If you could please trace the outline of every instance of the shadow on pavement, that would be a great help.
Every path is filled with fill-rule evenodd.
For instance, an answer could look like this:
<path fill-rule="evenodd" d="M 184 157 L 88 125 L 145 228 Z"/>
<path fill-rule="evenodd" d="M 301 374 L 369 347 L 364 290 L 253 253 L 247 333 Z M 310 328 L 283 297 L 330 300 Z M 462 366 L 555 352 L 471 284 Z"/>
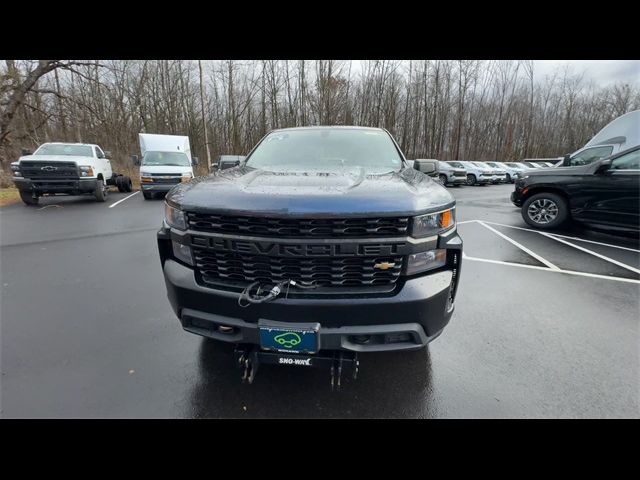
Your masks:
<path fill-rule="evenodd" d="M 329 371 L 323 369 L 261 365 L 253 385 L 243 384 L 240 379 L 241 372 L 235 365 L 233 359 L 233 346 L 203 338 L 199 354 L 199 374 L 189 398 L 189 405 L 185 416 L 199 418 L 350 418 L 403 418 L 436 416 L 431 387 L 431 363 L 428 349 L 411 352 L 395 352 L 360 355 L 360 371 L 357 381 L 344 377 L 341 391 L 331 391 Z"/>

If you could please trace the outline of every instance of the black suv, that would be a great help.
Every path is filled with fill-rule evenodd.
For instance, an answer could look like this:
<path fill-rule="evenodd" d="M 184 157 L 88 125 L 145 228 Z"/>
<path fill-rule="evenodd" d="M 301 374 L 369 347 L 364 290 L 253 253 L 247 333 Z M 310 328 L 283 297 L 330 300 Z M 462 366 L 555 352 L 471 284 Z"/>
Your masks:
<path fill-rule="evenodd" d="M 522 216 L 526 223 L 534 227 L 544 229 L 553 229 L 561 226 L 570 220 L 578 221 L 588 226 L 610 230 L 639 232 L 640 228 L 640 145 L 606 158 L 584 166 L 570 167 L 557 167 L 528 172 L 516 182 L 515 190 L 511 195 L 511 201 L 522 210 Z"/>
<path fill-rule="evenodd" d="M 260 351 L 314 355 L 322 351 L 374 351 L 419 349 L 439 335 L 451 317 L 460 276 L 462 241 L 456 230 L 454 198 L 448 191 L 426 175 L 410 167 L 392 136 L 383 129 L 355 127 L 309 127 L 275 130 L 264 137 L 240 165 L 176 186 L 166 197 L 166 217 L 158 236 L 158 245 L 170 303 L 186 331 L 235 344 L 250 344 Z M 303 360 L 280 357 L 279 363 L 297 364 Z"/>

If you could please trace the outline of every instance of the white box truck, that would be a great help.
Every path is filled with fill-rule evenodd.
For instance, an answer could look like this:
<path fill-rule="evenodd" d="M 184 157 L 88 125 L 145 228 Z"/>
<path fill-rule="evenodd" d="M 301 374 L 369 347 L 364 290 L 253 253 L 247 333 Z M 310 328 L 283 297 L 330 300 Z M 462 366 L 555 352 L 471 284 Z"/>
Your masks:
<path fill-rule="evenodd" d="M 194 176 L 193 166 L 197 165 L 198 161 L 196 157 L 191 158 L 191 150 L 188 136 L 166 135 L 139 133 L 141 156 L 133 155 L 134 164 L 140 166 L 140 184 L 144 200 L 151 199 L 158 193 L 165 194 L 177 184 L 191 180 Z"/>

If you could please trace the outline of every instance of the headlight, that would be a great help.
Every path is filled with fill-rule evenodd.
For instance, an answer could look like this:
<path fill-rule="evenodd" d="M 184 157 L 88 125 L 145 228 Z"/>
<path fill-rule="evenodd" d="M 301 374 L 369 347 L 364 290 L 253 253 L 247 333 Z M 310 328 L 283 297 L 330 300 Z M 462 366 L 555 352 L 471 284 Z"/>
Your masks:
<path fill-rule="evenodd" d="M 20 168 L 18 163 L 17 162 L 11 164 L 11 169 L 14 175 L 17 176 L 21 176 L 20 172 Z"/>
<path fill-rule="evenodd" d="M 186 216 L 184 212 L 169 205 L 165 203 L 165 218 L 168 224 L 172 227 L 181 230 L 187 230 L 187 225 Z"/>
<path fill-rule="evenodd" d="M 442 267 L 446 264 L 446 249 L 438 249 L 409 255 L 406 274 L 408 275 L 412 275 L 426 271 Z"/>
<path fill-rule="evenodd" d="M 418 216 L 413 218 L 412 237 L 425 237 L 439 234 L 455 226 L 455 209 L 453 208 L 437 213 Z"/>
<path fill-rule="evenodd" d="M 91 177 L 95 175 L 91 166 L 80 165 L 82 166 L 79 166 L 80 174 L 83 177 Z"/>

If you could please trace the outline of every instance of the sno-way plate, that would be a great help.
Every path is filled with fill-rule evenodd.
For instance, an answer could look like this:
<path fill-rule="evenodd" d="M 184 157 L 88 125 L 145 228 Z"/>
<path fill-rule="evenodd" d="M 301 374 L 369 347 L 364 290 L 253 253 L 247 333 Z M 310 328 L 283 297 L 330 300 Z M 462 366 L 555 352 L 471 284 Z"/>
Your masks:
<path fill-rule="evenodd" d="M 292 353 L 317 353 L 319 350 L 319 337 L 318 333 L 320 328 L 320 323 L 289 323 L 266 320 L 259 320 L 258 324 L 260 337 L 260 346 L 264 349 L 274 351 Z"/>

